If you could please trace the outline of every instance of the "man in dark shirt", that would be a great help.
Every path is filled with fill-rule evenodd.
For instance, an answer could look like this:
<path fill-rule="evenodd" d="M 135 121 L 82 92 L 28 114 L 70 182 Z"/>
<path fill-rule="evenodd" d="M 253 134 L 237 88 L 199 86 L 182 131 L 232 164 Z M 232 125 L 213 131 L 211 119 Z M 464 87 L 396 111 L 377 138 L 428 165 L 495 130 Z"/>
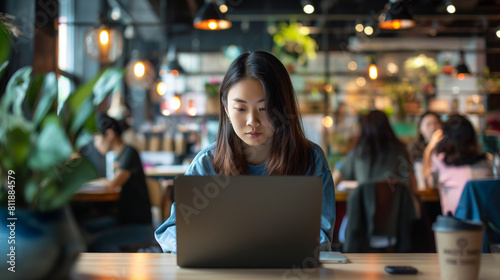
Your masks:
<path fill-rule="evenodd" d="M 150 201 L 145 176 L 139 154 L 134 148 L 125 144 L 121 137 L 122 130 L 118 122 L 114 119 L 106 115 L 101 115 L 97 121 L 97 126 L 101 134 L 94 137 L 96 147 L 99 152 L 104 155 L 110 151 L 114 151 L 116 155 L 114 178 L 107 182 L 107 188 L 121 188 L 118 206 L 118 223 L 122 225 L 131 224 L 146 224 L 150 225 L 152 222 Z"/>

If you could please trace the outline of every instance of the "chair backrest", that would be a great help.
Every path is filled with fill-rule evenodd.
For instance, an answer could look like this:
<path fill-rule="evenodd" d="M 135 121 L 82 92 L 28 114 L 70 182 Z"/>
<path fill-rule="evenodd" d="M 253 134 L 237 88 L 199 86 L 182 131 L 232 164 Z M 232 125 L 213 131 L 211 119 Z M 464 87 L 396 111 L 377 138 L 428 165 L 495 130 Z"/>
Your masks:
<path fill-rule="evenodd" d="M 411 249 L 411 227 L 416 217 L 416 214 L 411 192 L 405 184 L 397 181 L 382 181 L 360 184 L 350 195 L 348 200 L 347 207 L 348 222 L 346 232 L 345 252 L 376 252 L 381 251 L 372 246 L 374 239 L 381 238 L 385 238 L 387 247 L 391 247 L 396 252 L 409 252 Z"/>
<path fill-rule="evenodd" d="M 397 183 L 392 183 L 383 181 L 385 182 L 375 182 L 375 214 L 373 219 L 375 224 L 374 231 L 376 233 L 382 233 L 391 237 L 396 235 L 396 225 L 392 224 L 394 220 L 398 220 L 396 219 L 399 209 L 399 198 L 396 196 L 400 194 L 400 192 L 397 188 L 402 186 Z M 402 187 L 407 187 L 403 185 Z"/>
<path fill-rule="evenodd" d="M 152 217 L 153 221 L 152 221 L 154 226 L 158 226 L 163 222 L 161 210 L 162 208 L 162 189 L 158 181 L 155 179 L 147 177 L 146 182 L 148 189 L 149 196 L 150 200 Z"/>
<path fill-rule="evenodd" d="M 500 201 L 500 179 L 491 179 L 487 180 L 472 180 L 467 182 L 463 190 L 457 209 L 454 216 L 461 219 L 466 219 L 478 221 L 482 221 L 485 226 L 485 232 L 483 242 L 483 253 L 487 253 L 490 252 L 490 245 L 495 244 L 500 244 L 500 204 L 497 202 Z"/>

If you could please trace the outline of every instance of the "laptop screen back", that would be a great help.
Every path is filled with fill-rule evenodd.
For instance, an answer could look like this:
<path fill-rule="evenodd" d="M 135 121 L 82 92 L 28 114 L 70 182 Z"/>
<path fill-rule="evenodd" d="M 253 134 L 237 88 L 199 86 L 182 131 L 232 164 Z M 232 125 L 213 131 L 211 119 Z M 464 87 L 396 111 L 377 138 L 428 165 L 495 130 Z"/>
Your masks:
<path fill-rule="evenodd" d="M 322 195 L 322 183 L 320 178 L 303 176 L 181 176 L 176 179 L 174 184 L 175 192 L 177 229 L 177 264 L 182 267 L 288 267 L 305 265 L 309 267 L 318 266 L 319 242 Z"/>

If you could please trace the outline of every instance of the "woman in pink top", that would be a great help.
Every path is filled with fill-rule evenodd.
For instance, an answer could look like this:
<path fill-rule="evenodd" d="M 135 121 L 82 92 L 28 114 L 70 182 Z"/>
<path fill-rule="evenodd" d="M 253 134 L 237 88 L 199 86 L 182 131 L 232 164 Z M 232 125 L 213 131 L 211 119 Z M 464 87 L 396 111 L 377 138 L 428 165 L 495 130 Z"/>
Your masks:
<path fill-rule="evenodd" d="M 465 117 L 458 115 L 452 115 L 443 125 L 441 130 L 436 131 L 425 150 L 424 155 L 424 171 L 427 181 L 430 186 L 435 187 L 435 180 L 440 191 L 440 198 L 443 215 L 450 212 L 454 215 L 464 187 L 467 181 L 492 176 L 492 167 L 486 156 L 480 149 L 473 126 Z"/>

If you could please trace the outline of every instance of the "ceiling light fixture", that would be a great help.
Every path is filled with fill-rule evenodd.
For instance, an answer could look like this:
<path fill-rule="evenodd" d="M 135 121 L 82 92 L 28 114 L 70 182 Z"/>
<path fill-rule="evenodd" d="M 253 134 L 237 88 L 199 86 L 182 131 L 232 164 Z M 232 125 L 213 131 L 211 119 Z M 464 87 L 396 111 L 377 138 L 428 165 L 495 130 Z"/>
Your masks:
<path fill-rule="evenodd" d="M 87 55 L 92 59 L 98 61 L 103 64 L 107 64 L 115 62 L 121 55 L 123 50 L 123 38 L 121 33 L 105 24 L 104 24 L 106 22 L 105 17 L 101 14 L 101 21 L 102 25 L 90 29 L 85 36 L 85 50 Z"/>
<path fill-rule="evenodd" d="M 457 74 L 457 78 L 460 80 L 464 80 L 465 78 L 466 77 L 471 75 L 471 74 L 466 64 L 465 63 L 465 57 L 464 52 L 462 49 L 460 52 L 460 59 L 458 64 L 455 69 Z"/>
<path fill-rule="evenodd" d="M 219 11 L 216 3 L 212 1 L 207 0 L 198 13 L 194 20 L 193 24 L 195 28 L 205 30 L 221 30 L 230 28 L 232 26 L 231 22 L 225 19 L 225 15 Z"/>
<path fill-rule="evenodd" d="M 446 9 L 449 14 L 452 14 L 456 12 L 456 8 L 453 4 L 451 0 L 447 0 L 446 2 L 445 0 Z"/>
<path fill-rule="evenodd" d="M 310 0 L 301 0 L 301 4 L 303 8 L 304 13 L 308 14 L 312 14 L 313 13 L 315 9 Z"/>
<path fill-rule="evenodd" d="M 416 23 L 415 22 L 405 3 L 401 0 L 390 0 L 386 5 L 385 10 L 380 14 L 379 18 L 379 22 L 378 26 L 383 29 L 397 30 L 400 29 L 406 29 L 414 27 Z"/>

